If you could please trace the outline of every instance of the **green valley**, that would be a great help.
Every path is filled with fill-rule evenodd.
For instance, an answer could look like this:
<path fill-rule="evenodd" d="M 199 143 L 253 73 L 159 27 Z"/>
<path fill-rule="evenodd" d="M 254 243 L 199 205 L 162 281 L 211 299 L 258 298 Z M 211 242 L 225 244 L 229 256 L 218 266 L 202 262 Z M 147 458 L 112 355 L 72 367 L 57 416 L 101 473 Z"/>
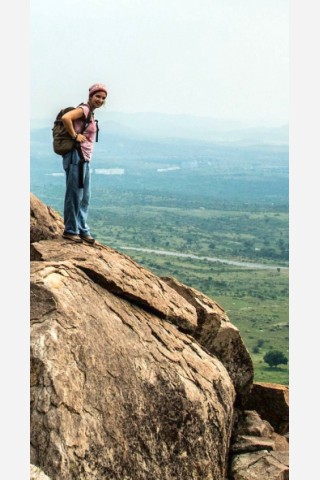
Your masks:
<path fill-rule="evenodd" d="M 231 322 L 238 328 L 254 362 L 255 380 L 285 384 L 289 383 L 289 365 L 269 366 L 262 358 L 270 351 L 280 351 L 289 359 L 289 255 L 288 150 L 285 146 L 259 146 L 219 145 L 197 142 L 162 142 L 123 141 L 120 146 L 119 140 L 110 138 L 110 149 L 100 147 L 92 165 L 92 198 L 89 216 L 89 224 L 97 240 L 129 256 L 159 276 L 170 276 L 205 293 L 224 308 Z M 64 178 L 60 160 L 47 153 L 37 136 L 37 142 L 31 145 L 31 191 L 47 204 L 62 214 L 64 189 Z"/>

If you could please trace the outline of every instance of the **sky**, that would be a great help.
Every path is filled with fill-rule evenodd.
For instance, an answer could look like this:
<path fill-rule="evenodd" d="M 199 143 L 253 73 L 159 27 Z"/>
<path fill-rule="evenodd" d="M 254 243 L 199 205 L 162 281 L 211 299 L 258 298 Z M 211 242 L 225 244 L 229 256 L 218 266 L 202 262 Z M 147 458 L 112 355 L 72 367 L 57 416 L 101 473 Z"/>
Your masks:
<path fill-rule="evenodd" d="M 249 122 L 253 125 L 267 124 L 276 126 L 288 123 L 289 109 L 289 0 L 86 0 L 30 0 L 30 111 L 32 119 L 52 117 L 64 106 L 77 104 L 86 99 L 89 86 L 98 82 L 105 83 L 108 89 L 107 110 L 117 112 L 154 112 L 171 114 L 205 116 Z"/>

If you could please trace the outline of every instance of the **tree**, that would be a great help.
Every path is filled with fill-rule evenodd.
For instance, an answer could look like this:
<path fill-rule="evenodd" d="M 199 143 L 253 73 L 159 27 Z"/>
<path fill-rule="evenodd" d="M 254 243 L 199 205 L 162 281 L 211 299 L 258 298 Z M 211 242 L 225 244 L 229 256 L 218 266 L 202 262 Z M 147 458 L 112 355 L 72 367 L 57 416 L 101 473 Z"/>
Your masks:
<path fill-rule="evenodd" d="M 280 351 L 274 350 L 267 352 L 263 358 L 264 361 L 271 367 L 278 366 L 276 365 L 282 364 L 287 365 L 288 361 L 287 357 Z"/>

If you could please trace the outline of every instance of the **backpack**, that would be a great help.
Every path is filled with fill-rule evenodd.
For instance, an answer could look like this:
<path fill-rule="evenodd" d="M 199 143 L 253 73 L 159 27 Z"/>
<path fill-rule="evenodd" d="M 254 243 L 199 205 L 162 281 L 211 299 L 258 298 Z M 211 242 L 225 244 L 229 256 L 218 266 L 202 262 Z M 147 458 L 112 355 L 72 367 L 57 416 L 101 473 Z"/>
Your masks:
<path fill-rule="evenodd" d="M 71 151 L 79 146 L 75 140 L 74 141 L 67 131 L 61 119 L 64 114 L 76 108 L 71 106 L 60 110 L 60 111 L 56 117 L 52 130 L 53 140 L 53 149 L 55 153 L 62 156 Z M 92 111 L 89 111 L 88 116 L 85 118 L 83 127 L 80 133 L 83 133 L 90 123 L 92 115 Z M 97 126 L 96 141 L 98 141 L 98 122 L 99 121 L 95 120 Z M 81 103 L 80 105 L 86 105 L 83 103 Z"/>

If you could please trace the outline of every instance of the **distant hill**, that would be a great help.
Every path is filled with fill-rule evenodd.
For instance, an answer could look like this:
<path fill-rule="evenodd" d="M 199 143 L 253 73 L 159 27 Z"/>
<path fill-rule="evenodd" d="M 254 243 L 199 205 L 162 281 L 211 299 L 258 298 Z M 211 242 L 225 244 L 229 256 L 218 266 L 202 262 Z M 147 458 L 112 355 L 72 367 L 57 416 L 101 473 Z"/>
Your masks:
<path fill-rule="evenodd" d="M 245 145 L 284 145 L 288 145 L 289 130 L 288 125 L 274 126 L 251 126 L 247 123 L 207 117 L 200 117 L 184 115 L 173 115 L 154 113 L 137 113 L 103 112 L 99 120 L 99 111 L 97 116 L 101 130 L 108 132 L 108 135 L 129 139 L 158 141 L 159 140 L 186 140 L 200 142 L 221 143 Z M 53 119 L 31 120 L 31 128 L 32 140 L 36 140 L 47 131 L 47 138 L 51 139 L 51 130 Z M 36 132 L 40 128 L 42 132 Z M 107 116 L 106 120 L 102 119 Z"/>

